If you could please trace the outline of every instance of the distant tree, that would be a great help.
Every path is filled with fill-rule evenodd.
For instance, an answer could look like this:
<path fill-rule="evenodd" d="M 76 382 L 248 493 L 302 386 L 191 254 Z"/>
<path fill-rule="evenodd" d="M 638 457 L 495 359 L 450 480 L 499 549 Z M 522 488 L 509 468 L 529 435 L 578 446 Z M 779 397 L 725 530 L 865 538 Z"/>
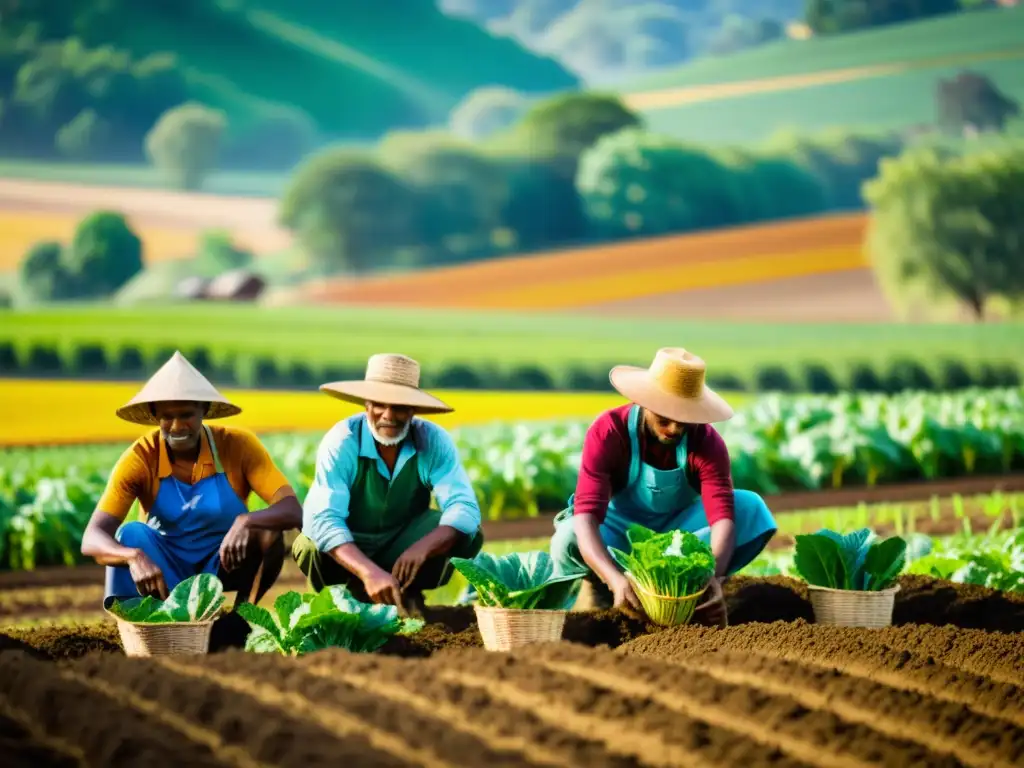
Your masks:
<path fill-rule="evenodd" d="M 839 33 L 959 12 L 961 8 L 961 0 L 807 0 L 805 19 L 809 27 L 817 34 Z"/>
<path fill-rule="evenodd" d="M 64 251 L 64 261 L 70 274 L 74 276 L 76 283 L 76 291 L 79 296 L 101 297 L 111 295 L 143 269 L 142 252 L 142 242 L 122 214 L 110 211 L 98 211 L 84 218 L 77 227 L 70 246 Z"/>
<path fill-rule="evenodd" d="M 945 131 L 960 134 L 967 128 L 973 128 L 980 131 L 1001 130 L 1006 126 L 1008 120 L 1020 114 L 1020 104 L 998 89 L 992 80 L 985 75 L 969 72 L 962 72 L 949 80 L 940 80 L 936 89 L 936 100 L 939 126 Z"/>
<path fill-rule="evenodd" d="M 227 120 L 222 112 L 194 102 L 180 105 L 163 114 L 145 139 L 146 152 L 151 162 L 178 188 L 189 190 L 199 189 L 204 179 L 216 166 Z"/>
<path fill-rule="evenodd" d="M 983 319 L 988 301 L 999 296 L 1014 303 L 1024 294 L 1024 221 L 1017 213 L 1024 200 L 1024 144 L 1018 141 L 1001 147 L 957 156 L 932 150 L 917 149 L 883 163 L 879 178 L 865 185 L 865 195 L 872 207 L 870 250 L 881 283 L 897 302 L 906 303 L 909 298 L 950 297 L 967 306 L 976 318 Z"/>
<path fill-rule="evenodd" d="M 32 246 L 21 263 L 19 269 L 19 281 L 22 295 L 30 302 L 58 301 L 73 297 L 72 287 L 75 280 L 65 266 L 62 255 L 63 249 L 61 243 L 54 241 L 43 241 Z"/>
<path fill-rule="evenodd" d="M 753 18 L 730 13 L 725 18 L 708 45 L 708 52 L 715 54 L 728 54 L 749 48 L 782 38 L 785 34 L 782 24 L 775 19 Z"/>
<path fill-rule="evenodd" d="M 604 136 L 628 128 L 641 126 L 641 119 L 623 104 L 617 96 L 590 92 L 559 95 L 534 104 L 515 128 L 520 153 L 535 157 L 553 159 L 569 176 L 574 176 L 579 156 Z"/>
<path fill-rule="evenodd" d="M 735 177 L 742 191 L 741 220 L 753 222 L 816 214 L 828 209 L 829 203 L 828 194 L 824 184 L 818 177 L 790 157 L 735 149 L 715 151 L 714 155 Z"/>
<path fill-rule="evenodd" d="M 396 249 L 421 243 L 422 205 L 416 190 L 371 155 L 345 148 L 330 148 L 313 155 L 302 164 L 290 181 L 282 198 L 279 217 L 283 225 L 296 234 L 315 268 L 324 274 L 344 270 L 365 272 L 390 263 Z"/>
<path fill-rule="evenodd" d="M 61 155 L 73 160 L 89 160 L 102 156 L 105 148 L 110 139 L 111 127 L 95 110 L 90 108 L 82 111 L 71 121 L 59 129 L 56 135 L 56 146 Z"/>
<path fill-rule="evenodd" d="M 573 178 L 567 176 L 555 165 L 542 159 L 507 155 L 501 160 L 508 178 L 509 192 L 507 201 L 501 215 L 503 225 L 515 233 L 518 247 L 527 250 L 580 241 L 585 237 L 587 228 L 582 201 Z"/>
<path fill-rule="evenodd" d="M 735 175 L 703 149 L 685 145 L 673 139 L 648 133 L 636 128 L 605 136 L 583 154 L 580 160 L 577 186 L 594 234 L 609 237 L 659 234 L 729 225 L 741 221 L 743 205 L 742 193 Z"/>
<path fill-rule="evenodd" d="M 491 86 L 477 89 L 466 96 L 452 111 L 449 117 L 449 125 L 454 135 L 467 139 L 481 139 L 508 128 L 518 121 L 527 110 L 529 102 L 522 94 L 512 89 L 499 86 Z"/>
<path fill-rule="evenodd" d="M 225 140 L 221 155 L 222 165 L 249 170 L 291 170 L 301 159 L 315 148 L 320 139 L 317 125 L 304 111 L 289 107 L 277 107 L 270 110 L 237 136 Z"/>
<path fill-rule="evenodd" d="M 198 265 L 201 273 L 205 276 L 213 277 L 227 271 L 248 266 L 253 262 L 253 253 L 236 245 L 228 232 L 221 230 L 208 230 L 202 235 L 199 247 L 198 258 Z"/>

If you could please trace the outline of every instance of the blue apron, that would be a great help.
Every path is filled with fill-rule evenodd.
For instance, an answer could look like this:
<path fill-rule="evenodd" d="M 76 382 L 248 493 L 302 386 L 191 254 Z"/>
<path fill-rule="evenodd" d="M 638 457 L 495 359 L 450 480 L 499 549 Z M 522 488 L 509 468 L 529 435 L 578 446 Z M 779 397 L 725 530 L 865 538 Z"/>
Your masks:
<path fill-rule="evenodd" d="M 122 525 L 115 536 L 123 546 L 141 549 L 162 571 L 168 590 L 190 576 L 200 573 L 216 574 L 220 566 L 219 549 L 224 537 L 238 516 L 247 513 L 248 508 L 231 486 L 222 468 L 216 446 L 209 428 L 204 425 L 204 431 L 214 459 L 215 474 L 192 485 L 186 484 L 171 475 L 160 481 L 157 495 L 146 522 L 136 521 Z M 110 597 L 135 597 L 139 594 L 127 565 L 106 567 L 105 604 Z"/>
<path fill-rule="evenodd" d="M 700 495 L 691 487 L 687 478 L 688 441 L 685 435 L 677 449 L 677 467 L 669 470 L 657 469 L 641 460 L 639 428 L 641 409 L 635 405 L 630 410 L 628 424 L 631 445 L 629 473 L 626 486 L 610 499 L 605 518 L 599 529 L 603 542 L 624 551 L 631 550 L 625 532 L 630 523 L 639 523 L 657 532 L 680 530 L 692 532 L 705 543 L 710 544 L 711 531 Z M 734 493 L 735 549 L 726 574 L 732 574 L 747 565 L 760 553 L 777 530 L 777 525 L 766 504 L 757 493 L 737 489 Z M 551 553 L 559 570 L 570 568 L 587 568 L 578 551 L 572 526 L 572 496 L 567 507 L 555 519 L 556 531 L 551 543 Z"/>

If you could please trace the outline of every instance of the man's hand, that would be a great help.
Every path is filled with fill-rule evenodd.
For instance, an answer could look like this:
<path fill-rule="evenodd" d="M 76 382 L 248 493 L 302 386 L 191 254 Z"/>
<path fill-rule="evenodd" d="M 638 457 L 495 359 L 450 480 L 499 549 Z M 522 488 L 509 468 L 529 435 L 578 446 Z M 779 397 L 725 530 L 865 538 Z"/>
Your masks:
<path fill-rule="evenodd" d="M 235 518 L 234 522 L 222 541 L 219 552 L 221 564 L 226 572 L 230 572 L 241 566 L 247 556 L 250 543 L 250 531 L 248 525 L 248 519 L 245 513 Z"/>
<path fill-rule="evenodd" d="M 369 597 L 374 603 L 383 603 L 398 606 L 402 605 L 401 587 L 397 579 L 390 573 L 382 569 L 378 568 L 363 579 L 363 586 Z"/>
<path fill-rule="evenodd" d="M 635 612 L 639 616 L 644 616 L 645 613 L 632 585 L 624 574 L 618 573 L 608 584 L 613 594 L 613 607 Z"/>
<path fill-rule="evenodd" d="M 137 550 L 128 562 L 130 574 L 141 596 L 151 595 L 165 601 L 169 594 L 162 570 L 141 550 Z"/>
<path fill-rule="evenodd" d="M 705 602 L 697 606 L 695 610 L 701 612 L 704 619 L 712 624 L 724 628 L 728 625 L 727 609 L 724 599 L 721 577 L 712 577 L 705 595 L 711 595 Z"/>
<path fill-rule="evenodd" d="M 392 569 L 391 574 L 399 583 L 402 589 L 408 589 L 414 581 L 420 570 L 429 557 L 433 554 L 430 542 L 424 539 L 420 539 L 405 550 L 396 561 Z"/>

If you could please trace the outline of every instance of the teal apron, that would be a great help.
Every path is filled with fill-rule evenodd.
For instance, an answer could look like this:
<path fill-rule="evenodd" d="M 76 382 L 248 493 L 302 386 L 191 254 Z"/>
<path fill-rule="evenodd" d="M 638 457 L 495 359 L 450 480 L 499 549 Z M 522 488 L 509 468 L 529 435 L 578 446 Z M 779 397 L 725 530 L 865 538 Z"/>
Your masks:
<path fill-rule="evenodd" d="M 190 576 L 200 573 L 217 574 L 220 566 L 219 548 L 225 536 L 238 516 L 247 513 L 248 508 L 231 486 L 222 468 L 216 446 L 209 428 L 203 426 L 215 463 L 215 474 L 192 485 L 187 484 L 170 475 L 160 481 L 157 495 L 146 522 L 136 521 L 122 525 L 115 536 L 123 546 L 140 549 L 161 569 L 168 591 Z M 106 567 L 105 605 L 113 597 L 125 598 L 139 596 L 127 565 Z"/>
<path fill-rule="evenodd" d="M 605 518 L 599 529 L 602 541 L 607 545 L 629 552 L 626 530 L 631 523 L 638 523 L 658 532 L 682 530 L 691 532 L 710 545 L 711 532 L 700 495 L 692 488 L 687 477 L 688 442 L 685 436 L 677 448 L 677 467 L 669 470 L 657 469 L 641 460 L 639 428 L 641 409 L 635 405 L 630 410 L 628 424 L 630 439 L 630 465 L 626 486 L 610 499 Z M 732 574 L 749 564 L 762 550 L 777 530 L 777 524 L 760 495 L 747 491 L 738 490 L 734 492 L 736 545 L 727 572 Z M 589 569 L 579 552 L 573 528 L 573 497 L 569 498 L 568 507 L 555 517 L 555 532 L 551 544 L 551 553 L 558 571 Z"/>

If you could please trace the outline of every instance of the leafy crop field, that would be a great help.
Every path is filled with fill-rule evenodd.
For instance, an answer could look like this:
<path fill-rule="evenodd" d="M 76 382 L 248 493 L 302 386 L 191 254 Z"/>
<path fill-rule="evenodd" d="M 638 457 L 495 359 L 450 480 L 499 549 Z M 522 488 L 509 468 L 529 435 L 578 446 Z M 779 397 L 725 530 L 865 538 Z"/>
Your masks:
<path fill-rule="evenodd" d="M 329 371 L 344 369 L 361 377 L 367 357 L 382 350 L 399 351 L 421 361 L 425 386 L 436 387 L 446 379 L 476 382 L 440 388 L 512 388 L 489 383 L 523 370 L 529 373 L 518 385 L 531 390 L 554 387 L 577 390 L 584 376 L 591 387 L 607 388 L 608 368 L 619 363 L 647 366 L 660 346 L 684 346 L 708 360 L 710 376 L 721 389 L 782 387 L 778 384 L 759 384 L 758 373 L 781 370 L 790 387 L 805 388 L 807 364 L 820 364 L 839 385 L 860 389 L 850 377 L 857 368 L 866 366 L 882 381 L 896 364 L 916 364 L 937 381 L 951 362 L 978 380 L 983 366 L 1010 371 L 1020 381 L 1022 323 L 951 324 L 668 322 L 570 314 L 455 311 L 369 307 L 320 308 L 304 307 L 275 308 L 272 313 L 258 307 L 198 306 L 183 315 L 172 307 L 149 306 L 144 309 L 74 306 L 65 308 L 8 313 L 0 327 L 0 368 L 47 379 L 57 373 L 84 379 L 105 372 L 142 380 L 178 349 L 222 386 L 227 375 L 246 387 L 262 377 L 320 384 Z"/>
<path fill-rule="evenodd" d="M 836 488 L 860 488 L 899 482 L 1007 474 L 1024 469 L 1024 389 L 1007 389 L 938 395 L 912 394 L 895 396 L 765 397 L 753 402 L 720 428 L 731 453 L 734 486 L 768 494 Z M 126 445 L 118 445 L 10 450 L 0 455 L 0 543 L 7 542 L 6 550 L 0 549 L 0 565 L 15 568 L 75 563 L 81 533 L 101 494 L 107 475 Z M 561 509 L 574 489 L 585 432 L 592 418 L 456 428 L 453 434 L 487 521 L 527 518 Z M 302 498 L 311 484 L 320 432 L 304 435 L 270 435 L 264 443 Z"/>
<path fill-rule="evenodd" d="M 919 576 L 904 576 L 890 629 L 864 630 L 814 625 L 806 590 L 792 579 L 736 579 L 727 586 L 731 625 L 727 630 L 694 625 L 661 631 L 614 613 L 570 613 L 563 643 L 537 645 L 502 655 L 483 651 L 471 608 L 437 608 L 419 634 L 394 638 L 378 653 L 361 654 L 326 649 L 297 659 L 229 650 L 204 657 L 124 659 L 113 626 L 10 632 L 0 638 L 0 716 L 0 738 L 12 765 L 119 764 L 114 757 L 130 745 L 131 759 L 162 765 L 309 766 L 351 764 L 383 766 L 729 766 L 745 764 L 781 766 L 1010 766 L 1018 764 L 1024 739 L 1023 599 L 978 587 L 961 587 Z"/>

